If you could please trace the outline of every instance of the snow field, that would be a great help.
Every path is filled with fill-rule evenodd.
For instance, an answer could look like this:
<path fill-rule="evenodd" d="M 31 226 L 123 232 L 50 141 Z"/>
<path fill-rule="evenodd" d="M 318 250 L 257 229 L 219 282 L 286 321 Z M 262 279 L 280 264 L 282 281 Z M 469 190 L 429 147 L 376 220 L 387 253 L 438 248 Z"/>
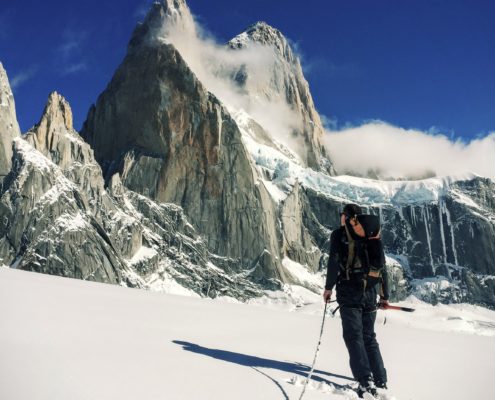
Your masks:
<path fill-rule="evenodd" d="M 293 291 L 293 299 L 298 298 L 302 303 L 291 312 L 270 299 L 266 305 L 245 304 L 164 294 L 32 273 L 0 267 L 0 398 L 9 400 L 124 399 L 298 399 L 306 369 L 298 363 L 308 364 L 312 361 L 324 307 L 302 289 Z M 387 399 L 437 399 L 494 398 L 495 390 L 490 380 L 494 365 L 494 337 L 432 330 L 410 325 L 405 313 L 378 311 L 377 333 L 389 375 L 390 390 Z M 305 395 L 305 399 L 353 399 L 352 395 L 327 385 L 348 385 L 349 370 L 346 350 L 341 337 L 340 320 L 336 317 L 327 320 L 315 376 L 326 385 L 312 382 Z M 478 307 L 462 305 L 448 308 L 449 312 L 467 318 L 465 313 L 488 323 L 495 321 L 494 312 Z M 445 310 L 417 302 L 417 312 L 407 316 L 433 321 L 446 315 Z M 382 325 L 385 314 L 388 322 Z"/>

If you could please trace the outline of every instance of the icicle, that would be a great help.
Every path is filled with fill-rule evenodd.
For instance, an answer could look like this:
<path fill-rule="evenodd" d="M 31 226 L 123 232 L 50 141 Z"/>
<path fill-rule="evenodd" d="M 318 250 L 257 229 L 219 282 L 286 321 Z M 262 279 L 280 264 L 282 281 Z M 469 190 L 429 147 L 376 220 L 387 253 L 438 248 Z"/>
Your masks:
<path fill-rule="evenodd" d="M 452 245 L 452 249 L 454 256 L 455 265 L 459 265 L 458 262 L 457 254 L 455 245 L 454 234 L 450 213 L 446 204 L 445 203 L 444 208 L 447 219 L 447 224 L 449 225 L 450 229 L 451 239 Z"/>
<path fill-rule="evenodd" d="M 428 246 L 429 252 L 430 262 L 433 274 L 434 272 L 435 274 L 435 270 L 433 262 L 432 251 L 431 246 L 430 233 L 428 227 L 429 213 L 426 205 L 423 205 L 422 209 L 422 213 L 423 219 L 425 223 L 425 228 Z"/>
<path fill-rule="evenodd" d="M 438 208 L 439 222 L 440 226 L 440 230 L 442 245 L 444 261 L 444 263 L 447 263 L 447 259 L 446 246 L 445 237 L 443 227 L 443 222 L 442 205 L 442 201 L 440 200 L 439 199 Z"/>
<path fill-rule="evenodd" d="M 415 210 L 415 206 L 413 205 L 411 205 L 411 221 L 412 225 L 416 225 L 416 219 Z"/>

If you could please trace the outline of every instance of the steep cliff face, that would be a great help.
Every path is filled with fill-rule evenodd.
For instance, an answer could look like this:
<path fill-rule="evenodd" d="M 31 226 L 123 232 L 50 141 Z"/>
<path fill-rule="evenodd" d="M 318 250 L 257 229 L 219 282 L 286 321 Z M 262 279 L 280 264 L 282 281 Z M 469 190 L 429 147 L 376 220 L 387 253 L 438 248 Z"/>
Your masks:
<path fill-rule="evenodd" d="M 6 72 L 1 62 L 0 65 L 0 188 L 5 177 L 10 170 L 11 164 L 13 139 L 20 136 L 20 131 L 16 116 L 15 103 Z"/>
<path fill-rule="evenodd" d="M 258 184 L 257 170 L 253 169 L 236 123 L 215 96 L 205 89 L 173 46 L 165 43 L 150 43 L 147 39 L 138 45 L 142 32 L 138 29 L 131 43 L 129 52 L 107 88 L 90 111 L 82 133 L 94 149 L 97 158 L 104 166 L 107 176 L 119 171 L 126 187 L 159 202 L 169 202 L 181 206 L 195 227 L 206 236 L 210 250 L 216 254 L 237 259 L 240 270 L 260 268 L 264 277 L 284 279 L 279 256 L 275 211 L 271 200 L 263 186 Z M 152 21 L 170 13 L 166 2 L 160 8 L 156 5 L 148 19 Z"/>
<path fill-rule="evenodd" d="M 332 165 L 321 142 L 323 131 L 321 120 L 315 108 L 308 84 L 303 74 L 299 58 L 295 55 L 288 41 L 280 31 L 263 22 L 258 22 L 228 42 L 229 48 L 240 50 L 254 47 L 259 51 L 260 46 L 273 50 L 272 64 L 264 74 L 256 73 L 249 63 L 242 64 L 239 69 L 232 71 L 232 77 L 239 87 L 247 93 L 252 99 L 261 98 L 272 102 L 281 102 L 287 104 L 290 108 L 292 113 L 297 116 L 297 122 L 290 133 L 295 144 L 295 148 L 306 166 L 318 170 L 326 171 L 331 174 L 335 173 Z"/>
<path fill-rule="evenodd" d="M 7 185 L 0 199 L 0 263 L 16 268 L 82 279 L 184 293 L 196 293 L 211 297 L 226 295 L 242 299 L 259 295 L 261 290 L 247 279 L 246 274 L 228 273 L 214 265 L 212 261 L 229 271 L 231 260 L 219 258 L 209 252 L 205 242 L 188 221 L 181 208 L 172 204 L 158 204 L 139 194 L 128 190 L 122 185 L 119 174 L 112 175 L 105 189 L 102 172 L 89 145 L 73 130 L 70 106 L 62 96 L 52 92 L 39 123 L 23 137 L 14 140 L 13 166 L 6 180 Z"/>

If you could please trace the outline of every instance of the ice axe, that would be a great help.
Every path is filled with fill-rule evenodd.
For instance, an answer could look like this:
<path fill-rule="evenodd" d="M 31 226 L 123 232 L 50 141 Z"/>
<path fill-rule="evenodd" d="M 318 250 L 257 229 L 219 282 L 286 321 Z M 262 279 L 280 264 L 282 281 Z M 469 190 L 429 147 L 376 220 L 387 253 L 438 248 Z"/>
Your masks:
<path fill-rule="evenodd" d="M 408 307 L 396 306 L 388 304 L 384 304 L 378 303 L 377 306 L 379 309 L 386 310 L 395 310 L 409 312 L 413 312 L 416 310 Z M 387 321 L 387 319 L 388 318 L 384 317 L 383 325 L 385 325 Z"/>
<path fill-rule="evenodd" d="M 389 305 L 380 304 L 377 306 L 381 309 L 386 310 L 395 310 L 407 312 L 414 312 L 415 310 L 415 309 L 407 307 L 397 306 L 392 305 L 388 304 Z"/>

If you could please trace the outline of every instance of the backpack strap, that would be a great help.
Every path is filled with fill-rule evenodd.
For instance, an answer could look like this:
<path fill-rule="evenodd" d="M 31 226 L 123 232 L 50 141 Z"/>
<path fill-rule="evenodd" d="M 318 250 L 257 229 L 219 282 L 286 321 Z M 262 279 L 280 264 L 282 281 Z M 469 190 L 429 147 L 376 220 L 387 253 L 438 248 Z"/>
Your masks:
<path fill-rule="evenodd" d="M 348 252 L 346 266 L 346 279 L 350 281 L 350 275 L 351 269 L 355 268 L 356 258 L 356 244 L 354 239 L 350 231 L 349 232 L 349 228 L 346 223 L 345 225 L 345 229 L 348 241 Z M 357 263 L 358 261 L 360 265 L 361 264 L 358 256 L 357 258 Z M 357 266 L 360 267 L 361 265 Z"/>
<path fill-rule="evenodd" d="M 352 237 L 346 223 L 345 228 L 345 229 L 348 241 L 348 252 L 346 266 L 346 279 L 350 281 L 350 269 L 352 266 L 355 256 L 355 243 Z"/>

